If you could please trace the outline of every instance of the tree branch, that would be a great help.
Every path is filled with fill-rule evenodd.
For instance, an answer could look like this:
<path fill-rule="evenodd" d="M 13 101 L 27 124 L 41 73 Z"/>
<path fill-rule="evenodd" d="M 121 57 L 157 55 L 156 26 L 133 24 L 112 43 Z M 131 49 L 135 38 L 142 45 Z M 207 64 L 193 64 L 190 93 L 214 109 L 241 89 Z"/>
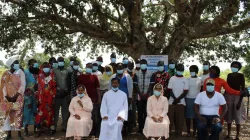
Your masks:
<path fill-rule="evenodd" d="M 216 36 L 230 34 L 239 32 L 243 30 L 246 30 L 250 28 L 250 19 L 245 19 L 247 20 L 241 21 L 242 22 L 238 25 L 233 27 L 227 28 L 226 27 L 218 29 L 214 31 L 213 31 L 209 34 L 202 35 L 200 36 L 196 36 L 192 38 L 196 39 L 201 38 L 216 37 Z"/>

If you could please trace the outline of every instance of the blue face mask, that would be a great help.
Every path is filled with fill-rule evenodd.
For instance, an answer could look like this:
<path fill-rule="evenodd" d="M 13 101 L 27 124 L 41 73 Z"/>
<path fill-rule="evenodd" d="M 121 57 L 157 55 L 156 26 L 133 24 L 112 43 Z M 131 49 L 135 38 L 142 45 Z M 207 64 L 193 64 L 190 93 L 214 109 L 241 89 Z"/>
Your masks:
<path fill-rule="evenodd" d="M 98 65 L 101 66 L 103 62 L 99 61 L 98 60 Z"/>
<path fill-rule="evenodd" d="M 210 75 L 210 78 L 216 78 L 215 74 L 212 73 L 208 74 Z"/>
<path fill-rule="evenodd" d="M 19 64 L 14 64 L 13 67 L 14 70 L 19 70 L 20 66 Z"/>
<path fill-rule="evenodd" d="M 112 87 L 112 90 L 116 92 L 117 91 L 120 89 L 117 87 L 116 88 Z"/>
<path fill-rule="evenodd" d="M 236 73 L 240 70 L 238 68 L 232 67 L 231 66 L 231 71 L 234 73 Z"/>
<path fill-rule="evenodd" d="M 147 64 L 142 64 L 141 63 L 140 68 L 143 70 L 147 69 Z"/>
<path fill-rule="evenodd" d="M 164 66 L 159 66 L 158 69 L 161 73 L 164 69 Z"/>
<path fill-rule="evenodd" d="M 73 68 L 74 70 L 78 70 L 79 68 L 79 66 L 78 65 L 74 65 Z"/>
<path fill-rule="evenodd" d="M 97 71 L 98 70 L 98 66 L 93 66 L 93 71 Z"/>
<path fill-rule="evenodd" d="M 180 76 L 182 76 L 184 72 L 182 71 L 177 71 L 177 75 Z"/>
<path fill-rule="evenodd" d="M 33 68 L 38 68 L 39 67 L 38 63 L 34 63 L 33 66 Z"/>
<path fill-rule="evenodd" d="M 123 74 L 124 70 L 117 70 L 118 75 L 119 74 Z"/>
<path fill-rule="evenodd" d="M 44 73 L 49 73 L 50 72 L 50 68 L 43 68 Z"/>
<path fill-rule="evenodd" d="M 169 64 L 169 68 L 171 69 L 175 69 L 175 64 Z"/>
<path fill-rule="evenodd" d="M 123 64 L 128 64 L 128 60 L 126 58 L 124 61 L 123 59 Z"/>
<path fill-rule="evenodd" d="M 70 66 L 73 66 L 73 62 L 75 61 L 70 61 Z"/>
<path fill-rule="evenodd" d="M 207 92 L 211 92 L 210 93 L 214 91 L 215 87 L 216 86 L 211 85 L 207 85 L 206 88 Z"/>
<path fill-rule="evenodd" d="M 156 90 L 153 91 L 155 92 L 153 92 L 155 96 L 160 96 L 161 94 L 162 93 Z"/>
<path fill-rule="evenodd" d="M 112 73 L 113 72 L 109 71 L 105 73 L 109 76 L 113 75 L 112 74 Z"/>
<path fill-rule="evenodd" d="M 196 76 L 196 73 L 194 72 L 190 72 L 190 74 L 192 77 Z"/>
<path fill-rule="evenodd" d="M 55 70 L 56 69 L 58 68 L 58 63 L 53 63 L 52 66 Z"/>
<path fill-rule="evenodd" d="M 111 63 L 116 63 L 116 58 L 111 58 Z"/>
<path fill-rule="evenodd" d="M 209 71 L 209 65 L 203 65 L 203 70 L 207 71 L 208 69 Z"/>
<path fill-rule="evenodd" d="M 64 65 L 64 62 L 58 62 L 58 66 L 61 67 L 65 66 Z"/>
<path fill-rule="evenodd" d="M 92 69 L 90 68 L 86 68 L 86 73 L 92 73 Z"/>
<path fill-rule="evenodd" d="M 81 98 L 84 97 L 84 94 L 77 94 L 77 96 Z"/>

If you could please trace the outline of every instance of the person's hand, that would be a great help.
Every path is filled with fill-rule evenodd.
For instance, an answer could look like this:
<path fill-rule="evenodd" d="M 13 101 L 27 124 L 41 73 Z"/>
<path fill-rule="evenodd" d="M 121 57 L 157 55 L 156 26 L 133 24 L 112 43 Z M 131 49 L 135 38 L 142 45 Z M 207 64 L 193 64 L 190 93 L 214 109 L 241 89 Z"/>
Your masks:
<path fill-rule="evenodd" d="M 156 117 L 152 117 L 152 118 L 154 122 L 158 122 L 158 119 Z"/>
<path fill-rule="evenodd" d="M 236 105 L 236 109 L 239 110 L 241 106 L 241 103 L 239 103 Z"/>
<path fill-rule="evenodd" d="M 204 117 L 200 116 L 197 118 L 202 122 L 206 124 L 207 124 L 207 121 Z"/>
<path fill-rule="evenodd" d="M 220 122 L 221 121 L 220 118 L 214 118 L 212 121 L 213 124 L 216 124 Z"/>
<path fill-rule="evenodd" d="M 107 118 L 109 117 L 105 116 L 101 119 L 105 121 L 109 119 Z"/>
<path fill-rule="evenodd" d="M 82 118 L 77 114 L 74 115 L 77 120 L 80 120 Z"/>
<path fill-rule="evenodd" d="M 178 98 L 173 101 L 173 105 L 175 105 L 179 103 L 180 101 Z"/>
<path fill-rule="evenodd" d="M 118 116 L 117 119 L 119 121 L 124 121 L 124 119 L 122 117 Z"/>
<path fill-rule="evenodd" d="M 83 108 L 83 105 L 81 101 L 79 100 L 77 101 L 79 105 Z"/>
<path fill-rule="evenodd" d="M 158 119 L 158 122 L 163 122 L 163 117 L 161 115 Z"/>

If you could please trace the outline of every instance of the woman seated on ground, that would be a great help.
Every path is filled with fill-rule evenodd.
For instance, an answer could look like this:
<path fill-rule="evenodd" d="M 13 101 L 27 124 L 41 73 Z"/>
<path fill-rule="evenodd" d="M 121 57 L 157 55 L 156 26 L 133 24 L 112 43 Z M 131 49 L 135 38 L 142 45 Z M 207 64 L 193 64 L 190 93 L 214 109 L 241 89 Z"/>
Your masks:
<path fill-rule="evenodd" d="M 88 96 L 85 87 L 82 85 L 78 85 L 77 90 L 77 96 L 76 96 L 73 98 L 72 99 L 69 107 L 70 117 L 68 121 L 66 137 L 73 137 L 74 135 L 74 140 L 81 140 L 81 137 L 85 137 L 89 136 L 90 130 L 91 132 L 92 126 L 91 113 L 93 109 L 92 101 L 91 100 Z"/>
<path fill-rule="evenodd" d="M 169 119 L 167 115 L 168 111 L 168 100 L 167 98 L 163 96 L 163 86 L 160 84 L 156 84 L 154 87 L 153 92 L 155 94 L 150 97 L 149 98 L 147 104 L 147 115 L 148 113 L 146 120 L 143 132 L 145 136 L 149 139 L 151 138 L 155 138 L 159 139 L 160 138 L 164 140 L 164 139 L 168 139 L 169 135 L 169 123 L 170 125 Z"/>

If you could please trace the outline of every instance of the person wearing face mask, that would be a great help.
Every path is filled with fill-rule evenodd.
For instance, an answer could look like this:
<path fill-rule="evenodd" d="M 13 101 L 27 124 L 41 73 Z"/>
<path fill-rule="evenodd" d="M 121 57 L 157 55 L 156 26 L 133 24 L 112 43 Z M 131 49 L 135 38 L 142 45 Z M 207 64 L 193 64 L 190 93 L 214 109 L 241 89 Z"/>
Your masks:
<path fill-rule="evenodd" d="M 113 52 L 110 56 L 111 63 L 108 65 L 111 65 L 113 69 L 113 72 L 116 73 L 117 72 L 116 69 L 117 66 L 116 61 L 117 57 L 116 59 L 116 53 Z"/>
<path fill-rule="evenodd" d="M 49 63 L 52 69 L 53 70 L 58 68 L 58 63 L 55 57 L 51 57 L 49 60 Z"/>
<path fill-rule="evenodd" d="M 40 137 L 43 128 L 47 128 L 51 130 L 50 131 L 49 135 L 53 135 L 55 133 L 54 111 L 55 104 L 56 88 L 56 82 L 54 78 L 54 73 L 51 69 L 51 67 L 49 63 L 48 62 L 44 62 L 41 67 L 40 70 L 38 77 L 38 93 L 37 98 L 38 104 L 37 108 L 36 121 L 37 132 L 35 137 Z"/>
<path fill-rule="evenodd" d="M 100 91 L 100 86 L 99 81 L 97 76 L 92 74 L 93 68 L 92 63 L 87 63 L 86 66 L 86 73 L 84 74 L 79 75 L 77 78 L 77 85 L 84 85 L 88 93 L 88 95 L 91 99 L 93 104 L 92 118 L 93 122 L 93 127 L 90 134 L 92 136 L 98 137 L 100 132 L 100 120 L 101 122 L 100 109 L 101 98 Z"/>
<path fill-rule="evenodd" d="M 91 112 L 93 109 L 93 105 L 91 99 L 89 98 L 85 88 L 83 85 L 78 85 L 76 92 L 77 92 L 77 96 L 73 97 L 71 102 L 69 106 L 70 117 L 68 121 L 66 136 L 67 138 L 72 137 L 74 137 L 74 140 L 81 140 L 82 137 L 86 137 L 89 136 L 92 126 Z"/>
<path fill-rule="evenodd" d="M 168 72 L 164 70 L 164 63 L 163 61 L 159 61 L 157 64 L 158 68 L 158 71 L 152 74 L 151 78 L 150 79 L 150 86 L 149 90 L 150 89 L 149 93 L 152 93 L 154 85 L 157 83 L 161 83 L 163 85 L 164 89 L 164 96 L 168 98 L 171 96 L 167 93 L 167 89 L 170 78 L 171 78 Z"/>
<path fill-rule="evenodd" d="M 198 140 L 205 140 L 209 139 L 210 140 L 219 140 L 219 135 L 222 130 L 221 119 L 223 118 L 226 113 L 227 109 L 227 105 L 224 96 L 220 93 L 215 90 L 215 87 L 216 83 L 213 79 L 209 78 L 205 81 L 206 90 L 198 94 L 195 100 L 195 111 L 197 115 L 197 124 L 198 136 Z M 223 109 L 222 114 L 218 114 L 218 112 L 221 105 Z M 208 134 L 208 130 L 211 130 L 211 134 L 209 137 Z"/>
<path fill-rule="evenodd" d="M 65 68 L 65 62 L 63 57 L 58 57 L 57 62 L 58 60 L 58 69 L 56 69 L 54 70 L 55 76 L 55 80 L 57 84 L 57 92 L 55 100 L 55 129 L 57 129 L 57 125 L 59 118 L 59 113 L 61 107 L 62 121 L 62 132 L 66 132 L 68 116 L 69 116 L 69 113 L 68 109 L 70 96 L 68 88 L 68 83 L 67 79 L 69 71 Z"/>
<path fill-rule="evenodd" d="M 136 65 L 136 69 L 135 67 L 136 74 L 140 69 L 140 59 L 136 59 L 135 63 Z"/>
<path fill-rule="evenodd" d="M 73 64 L 75 60 L 76 62 L 76 57 L 72 56 L 71 58 L 70 56 L 70 65 L 67 69 L 68 73 L 73 71 Z"/>
<path fill-rule="evenodd" d="M 202 80 L 202 89 L 203 89 L 204 82 L 208 77 L 209 79 L 209 75 L 210 63 L 209 61 L 204 61 L 203 64 L 203 72 L 200 76 Z M 202 91 L 204 90 L 200 90 Z"/>
<path fill-rule="evenodd" d="M 191 77 L 188 78 L 189 87 L 188 94 L 187 94 L 185 99 L 186 105 L 185 114 L 186 118 L 187 134 L 188 137 L 191 136 L 190 128 L 191 124 L 191 119 L 193 123 L 193 135 L 195 138 L 196 134 L 196 115 L 194 109 L 194 102 L 196 97 L 199 92 L 200 94 L 202 83 L 202 79 L 199 77 L 197 77 L 199 70 L 198 66 L 194 65 L 193 65 L 189 67 Z"/>
<path fill-rule="evenodd" d="M 74 61 L 73 64 L 73 70 L 71 73 L 70 71 L 67 78 L 68 84 L 68 89 L 71 96 L 70 100 L 71 99 L 77 95 L 76 93 L 77 85 L 77 77 L 81 74 L 82 74 L 80 70 L 79 61 Z"/>
<path fill-rule="evenodd" d="M 208 78 L 204 81 L 203 90 L 204 91 L 206 91 L 206 86 L 205 84 L 208 79 L 212 78 L 215 82 L 215 91 L 219 92 L 220 93 L 222 92 L 222 88 L 228 93 L 235 95 L 239 95 L 237 96 L 241 95 L 241 94 L 240 90 L 235 90 L 229 86 L 227 82 L 223 79 L 219 77 L 220 75 L 220 70 L 218 66 L 211 66 L 209 71 L 210 78 Z M 224 123 L 224 119 L 222 119 L 221 121 L 222 125 Z M 221 108 L 219 111 L 219 114 L 221 114 Z"/>
<path fill-rule="evenodd" d="M 171 77 L 176 75 L 176 71 L 175 67 L 176 65 L 176 61 L 173 59 L 172 58 L 169 62 L 168 69 L 169 67 L 168 72 L 170 76 Z"/>
<path fill-rule="evenodd" d="M 25 72 L 26 84 L 26 89 L 28 89 L 32 90 L 32 93 L 35 93 L 36 92 L 38 87 L 37 86 L 37 79 L 39 71 L 39 65 L 35 59 L 30 59 L 28 62 L 28 69 L 25 69 L 24 74 Z M 36 111 L 36 105 L 33 105 L 33 107 L 30 106 L 33 104 L 29 104 L 30 105 L 24 106 L 24 113 L 25 111 L 23 118 L 23 125 L 25 128 L 25 130 L 24 135 L 26 136 L 30 135 L 28 133 L 28 125 L 35 125 L 34 118 L 33 112 L 34 114 Z M 26 100 L 23 101 L 32 102 L 35 97 L 35 95 L 33 94 L 29 95 L 31 96 L 26 96 L 29 98 Z M 28 104 L 27 103 L 24 102 L 24 104 Z M 31 114 L 33 115 L 30 115 Z M 35 130 L 35 127 L 34 128 Z"/>
<path fill-rule="evenodd" d="M 105 65 L 104 72 L 100 78 L 100 88 L 101 98 L 103 97 L 104 93 L 106 93 L 108 91 L 108 87 L 110 79 L 113 74 L 113 69 L 111 65 L 107 65 L 106 67 Z"/>
<path fill-rule="evenodd" d="M 26 84 L 25 79 L 25 75 L 23 71 L 20 68 L 18 57 L 13 57 L 6 61 L 6 66 L 8 66 L 9 70 L 7 70 L 2 74 L 0 90 L 0 101 L 1 109 L 5 114 L 5 119 L 2 130 L 6 132 L 7 132 L 7 136 L 8 137 L 4 138 L 8 140 L 12 138 L 11 133 L 11 131 L 18 131 L 18 140 L 22 140 L 23 138 L 21 135 L 22 120 L 23 114 L 23 105 L 25 86 Z"/>
<path fill-rule="evenodd" d="M 149 84 L 150 86 L 150 79 L 153 73 L 153 72 L 148 70 L 147 68 L 148 64 L 146 60 L 144 59 L 143 58 L 140 62 L 140 70 L 141 71 L 137 72 L 137 85 L 139 86 L 134 87 L 136 91 L 137 95 L 137 103 L 138 117 L 138 121 L 137 119 L 139 126 L 138 133 L 142 133 L 147 115 L 146 109 L 147 105 L 147 100 L 148 98 L 151 94 Z"/>
<path fill-rule="evenodd" d="M 117 66 L 117 73 L 112 76 L 111 79 L 116 78 L 120 79 L 119 89 L 124 92 L 126 93 L 128 100 L 128 105 L 130 106 L 132 102 L 133 90 L 133 81 L 130 75 L 125 72 L 124 70 L 123 63 L 118 63 Z M 128 122 L 126 121 L 124 125 L 124 129 L 123 133 L 125 137 L 128 135 Z M 111 80 L 109 83 L 109 89 L 113 88 L 112 87 L 111 84 Z"/>
<path fill-rule="evenodd" d="M 175 134 L 178 138 L 178 136 L 182 136 L 182 131 L 185 119 L 185 108 L 186 104 L 185 101 L 185 97 L 187 94 L 189 89 L 189 85 L 188 81 L 184 76 L 183 78 L 184 69 L 184 65 L 182 64 L 178 64 L 176 67 L 177 72 L 176 76 L 171 77 L 171 78 L 168 85 L 168 91 L 170 96 L 169 101 L 169 113 L 168 115 L 171 123 L 170 126 L 170 131 L 174 124 L 175 128 Z"/>
<path fill-rule="evenodd" d="M 148 113 L 143 131 L 143 132 L 147 139 L 148 138 L 154 138 L 158 139 L 167 140 L 169 137 L 169 126 L 170 122 L 168 116 L 167 117 L 168 109 L 168 100 L 167 98 L 163 96 L 163 86 L 159 83 L 154 86 L 154 87 L 152 96 L 148 98 L 147 107 L 147 113 Z"/>
<path fill-rule="evenodd" d="M 226 137 L 226 139 L 230 139 L 231 131 L 231 125 L 233 120 L 235 120 L 236 124 L 236 130 L 237 132 L 235 140 L 239 140 L 240 126 L 241 128 L 240 124 L 243 122 L 242 118 L 244 106 L 242 102 L 243 97 L 241 93 L 241 95 L 237 95 L 231 94 L 228 92 L 226 92 L 225 95 L 226 103 L 227 101 L 228 110 L 225 116 L 225 120 L 227 123 L 228 127 L 228 134 Z M 237 61 L 235 61 L 231 63 L 231 67 L 232 73 L 228 74 L 227 78 L 227 82 L 230 87 L 236 90 L 240 90 L 244 91 L 245 87 L 245 79 L 243 74 L 241 73 L 239 73 L 239 71 L 242 67 L 241 63 Z"/>
<path fill-rule="evenodd" d="M 123 140 L 121 132 L 123 127 L 123 122 L 127 120 L 128 116 L 128 108 L 127 95 L 121 90 L 119 88 L 120 81 L 119 78 L 112 78 L 111 81 L 111 89 L 104 94 L 100 110 L 102 119 L 101 126 L 101 131 L 100 135 L 99 140 Z M 119 69 L 120 65 L 122 66 L 121 62 L 118 66 Z"/>
<path fill-rule="evenodd" d="M 131 77 L 133 81 L 133 89 L 132 102 L 130 106 L 129 107 L 129 113 L 128 111 L 130 117 L 128 119 L 128 132 L 131 133 L 132 133 L 134 126 L 136 126 L 136 105 L 137 93 L 136 89 L 138 88 L 138 83 L 137 76 L 134 70 L 134 63 L 131 59 L 128 63 L 127 68 L 127 72 Z"/>
<path fill-rule="evenodd" d="M 103 75 L 104 69 L 104 67 L 102 67 L 103 59 L 100 55 L 99 58 L 98 56 L 96 60 L 98 63 L 98 71 L 100 71 Z"/>
<path fill-rule="evenodd" d="M 127 69 L 128 61 L 129 63 L 128 57 L 124 57 L 123 60 L 123 65 L 124 69 Z"/>
<path fill-rule="evenodd" d="M 99 63 L 98 65 L 98 61 L 94 61 L 93 63 L 92 61 L 92 66 L 93 66 L 92 70 L 92 74 L 96 75 L 98 78 L 99 79 L 102 74 L 98 69 Z"/>

